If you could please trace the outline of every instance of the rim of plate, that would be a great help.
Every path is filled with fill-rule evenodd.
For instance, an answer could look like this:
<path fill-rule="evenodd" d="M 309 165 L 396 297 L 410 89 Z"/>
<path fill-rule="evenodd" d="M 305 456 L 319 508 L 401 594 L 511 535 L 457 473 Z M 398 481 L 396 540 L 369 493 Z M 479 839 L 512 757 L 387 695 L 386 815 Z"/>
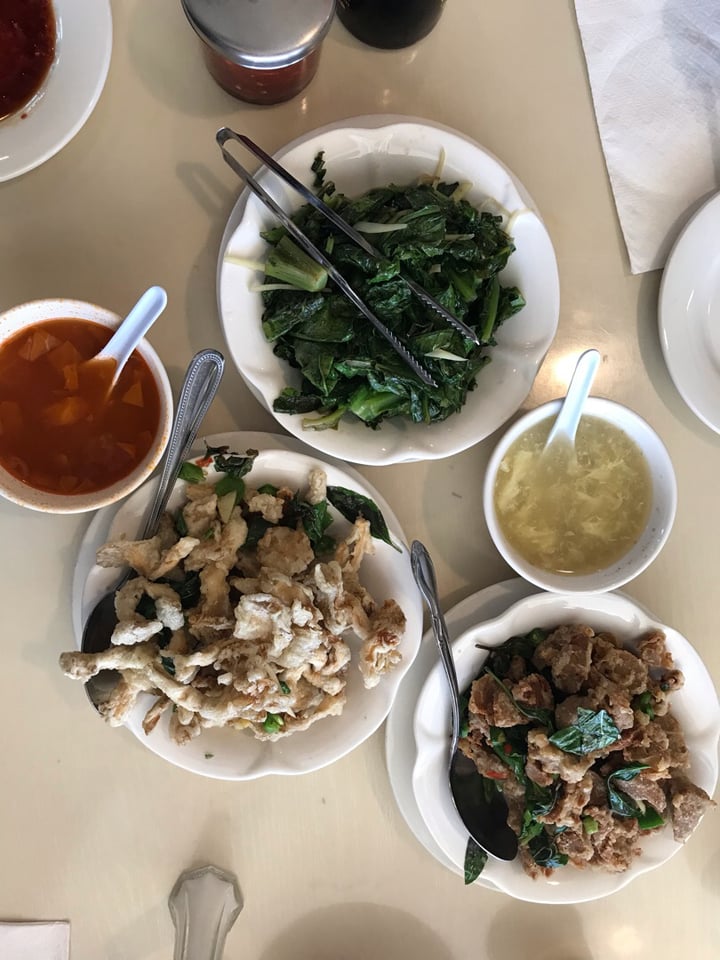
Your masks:
<path fill-rule="evenodd" d="M 689 682 L 674 695 L 674 712 L 680 718 L 691 753 L 692 778 L 712 795 L 718 780 L 717 746 L 720 735 L 720 705 L 710 675 L 696 650 L 680 632 L 660 621 L 643 606 L 622 592 L 566 595 L 540 592 L 515 602 L 500 616 L 472 625 L 451 644 L 461 690 L 478 673 L 483 654 L 474 647 L 478 640 L 493 647 L 501 644 L 504 639 L 537 626 L 549 626 L 551 622 L 573 622 L 573 617 L 584 616 L 602 630 L 613 630 L 629 641 L 652 627 L 663 630 L 677 663 Z M 439 662 L 429 673 L 417 701 L 413 726 L 418 755 L 413 771 L 413 791 L 422 818 L 440 849 L 460 869 L 467 834 L 458 819 L 446 783 L 447 735 L 432 727 L 432 719 L 450 713 L 447 684 Z M 578 870 L 545 880 L 532 880 L 516 862 L 488 861 L 485 878 L 505 894 L 524 901 L 551 904 L 568 904 L 596 900 L 613 894 L 643 874 L 663 864 L 682 849 L 665 831 L 644 839 L 642 854 L 626 872 L 617 874 Z M 699 714 L 693 697 L 699 690 L 708 696 L 708 709 Z"/>
<path fill-rule="evenodd" d="M 707 328 L 711 326 L 708 307 L 714 292 L 720 319 L 720 295 L 717 290 L 720 279 L 720 246 L 716 243 L 720 230 L 720 193 L 716 193 L 694 214 L 683 229 L 670 252 L 660 285 L 658 311 L 660 342 L 670 376 L 678 392 L 691 411 L 711 430 L 720 434 L 720 338 L 716 337 L 714 344 L 710 342 L 711 331 L 690 321 L 693 316 L 698 320 L 707 313 Z M 712 260 L 712 268 L 708 262 L 708 247 Z"/>
<path fill-rule="evenodd" d="M 447 177 L 467 178 L 472 169 L 474 189 L 468 196 L 478 204 L 489 196 L 517 215 L 512 230 L 517 248 L 503 274 L 507 282 L 520 284 L 528 301 L 515 326 L 510 322 L 501 329 L 490 363 L 483 370 L 463 409 L 443 422 L 429 425 L 387 421 L 375 432 L 358 421 L 344 421 L 336 431 L 303 431 L 300 417 L 272 412 L 272 401 L 286 383 L 287 370 L 275 357 L 260 327 L 261 297 L 247 289 L 253 273 L 224 259 L 228 251 L 257 258 L 265 247 L 258 231 L 273 220 L 260 201 L 243 189 L 229 218 L 219 252 L 217 276 L 218 311 L 230 355 L 252 393 L 286 431 L 323 453 L 357 463 L 377 465 L 443 458 L 466 449 L 490 435 L 513 415 L 528 395 L 539 366 L 553 340 L 559 317 L 559 278 L 554 250 L 549 236 L 526 189 L 497 157 L 463 134 L 448 127 L 409 117 L 372 115 L 344 120 L 312 131 L 281 148 L 273 155 L 303 182 L 310 184 L 310 162 L 319 148 L 336 159 L 330 162 L 330 176 L 338 182 L 339 189 L 351 194 L 379 183 L 432 169 L 444 148 Z M 301 206 L 300 198 L 267 170 L 256 177 L 288 211 Z M 409 165 L 408 174 L 381 173 L 383 169 Z M 347 180 L 364 181 L 355 190 Z"/>
<path fill-rule="evenodd" d="M 109 0 L 52 0 L 57 22 L 57 49 L 55 61 L 40 95 L 30 103 L 25 119 L 17 114 L 0 123 L 0 182 L 11 180 L 39 166 L 59 152 L 80 130 L 91 114 L 102 92 L 110 64 L 112 49 L 112 16 Z"/>
<path fill-rule="evenodd" d="M 354 737 L 333 737 L 332 728 L 323 728 L 336 747 L 332 752 L 323 747 L 322 722 L 301 733 L 315 736 L 268 742 L 243 737 L 255 755 L 249 762 L 233 764 L 232 749 L 223 753 L 223 737 L 229 733 L 242 737 L 242 732 L 221 728 L 203 731 L 203 736 L 182 747 L 175 745 L 164 732 L 163 720 L 149 738 L 142 731 L 142 721 L 147 705 L 138 704 L 125 725 L 144 747 L 175 766 L 212 779 L 244 781 L 271 775 L 302 775 L 332 764 L 355 749 L 378 729 L 389 712 L 399 685 L 414 661 L 423 633 L 421 599 L 414 587 L 404 533 L 391 507 L 373 485 L 348 465 L 322 457 L 293 438 L 259 432 L 238 432 L 204 435 L 195 447 L 191 457 L 203 455 L 203 441 L 213 446 L 228 445 L 237 449 L 257 448 L 262 455 L 287 459 L 288 453 L 339 472 L 375 501 L 382 511 L 394 541 L 401 545 L 407 576 L 401 579 L 409 585 L 405 598 L 408 627 L 405 637 L 405 658 L 381 684 L 366 693 L 377 699 L 377 711 L 370 721 L 365 715 L 367 703 L 356 710 L 365 725 Z M 72 616 L 76 647 L 80 647 L 83 625 L 92 606 L 118 580 L 119 570 L 96 567 L 94 559 L 97 547 L 111 535 L 117 535 L 127 528 L 139 529 L 157 478 L 139 488 L 121 504 L 99 511 L 90 524 L 80 545 L 72 586 Z M 332 724 L 352 715 L 353 706 L 348 696 L 348 704 L 339 718 L 325 718 Z M 293 744 L 304 745 L 311 759 L 296 756 Z M 398 554 L 384 543 L 376 546 L 391 551 L 393 567 Z M 358 682 L 356 668 L 348 679 L 348 687 Z"/>

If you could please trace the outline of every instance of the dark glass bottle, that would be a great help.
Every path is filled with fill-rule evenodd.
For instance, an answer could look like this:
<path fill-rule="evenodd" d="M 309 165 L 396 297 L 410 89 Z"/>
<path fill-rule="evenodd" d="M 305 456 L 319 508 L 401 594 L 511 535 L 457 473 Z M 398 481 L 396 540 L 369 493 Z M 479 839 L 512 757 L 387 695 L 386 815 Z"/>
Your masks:
<path fill-rule="evenodd" d="M 438 22 L 446 0 L 338 0 L 338 17 L 349 31 L 366 44 L 382 48 L 399 48 L 409 46 L 427 35 Z"/>

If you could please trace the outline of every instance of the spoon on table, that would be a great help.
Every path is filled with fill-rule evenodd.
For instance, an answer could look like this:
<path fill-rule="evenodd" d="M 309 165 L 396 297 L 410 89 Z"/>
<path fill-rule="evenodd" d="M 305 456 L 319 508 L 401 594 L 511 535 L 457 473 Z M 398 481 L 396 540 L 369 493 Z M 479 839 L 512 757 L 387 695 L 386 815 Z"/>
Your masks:
<path fill-rule="evenodd" d="M 543 456 L 552 448 L 557 450 L 563 448 L 574 451 L 575 437 L 585 403 L 588 397 L 597 370 L 601 360 L 600 353 L 594 349 L 589 349 L 581 354 L 578 360 L 562 405 L 548 436 L 543 452 Z"/>
<path fill-rule="evenodd" d="M 181 466 L 187 458 L 201 423 L 217 391 L 223 374 L 224 358 L 218 351 L 207 349 L 194 356 L 187 369 L 175 415 L 159 482 L 138 539 L 148 539 L 155 534 L 161 516 L 166 506 Z M 134 573 L 129 569 L 113 588 L 100 599 L 90 613 L 85 623 L 81 645 L 82 653 L 98 653 L 110 647 L 112 634 L 117 622 L 115 607 L 115 594 Z M 107 699 L 119 678 L 119 671 L 103 670 L 85 683 L 86 693 L 96 709 Z"/>
<path fill-rule="evenodd" d="M 107 387 L 108 392 L 114 387 L 125 364 L 144 335 L 167 306 L 167 293 L 162 287 L 153 286 L 143 294 L 119 326 L 109 341 L 97 355 L 85 362 L 92 365 L 114 363 L 113 375 Z"/>
<path fill-rule="evenodd" d="M 168 905 L 176 932 L 174 960 L 221 960 L 227 935 L 243 908 L 243 900 L 236 876 L 211 865 L 197 869 L 185 871 L 178 879 L 169 897 Z"/>
<path fill-rule="evenodd" d="M 518 845 L 517 836 L 507 824 L 508 807 L 504 796 L 498 791 L 486 791 L 483 777 L 478 771 L 474 762 L 465 756 L 458 748 L 460 729 L 460 693 L 446 624 L 440 606 L 433 563 L 425 546 L 415 539 L 411 546 L 411 565 L 416 582 L 426 601 L 431 617 L 432 626 L 449 686 L 451 699 L 451 735 L 448 770 L 450 791 L 457 811 L 469 834 L 482 849 L 498 859 L 511 860 L 516 857 Z"/>

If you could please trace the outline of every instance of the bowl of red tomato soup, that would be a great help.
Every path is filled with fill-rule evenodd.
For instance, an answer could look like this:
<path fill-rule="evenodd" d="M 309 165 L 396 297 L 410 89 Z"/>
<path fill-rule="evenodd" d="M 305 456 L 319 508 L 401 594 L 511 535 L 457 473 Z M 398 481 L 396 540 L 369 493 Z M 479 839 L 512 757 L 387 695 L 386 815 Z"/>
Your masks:
<path fill-rule="evenodd" d="M 152 346 L 143 339 L 123 368 L 115 385 L 110 387 L 115 363 L 90 362 L 109 340 L 122 318 L 99 306 L 68 298 L 27 302 L 0 315 L 0 495 L 23 506 L 50 513 L 75 513 L 93 510 L 122 499 L 140 485 L 155 469 L 168 443 L 173 411 L 172 394 L 166 371 Z"/>

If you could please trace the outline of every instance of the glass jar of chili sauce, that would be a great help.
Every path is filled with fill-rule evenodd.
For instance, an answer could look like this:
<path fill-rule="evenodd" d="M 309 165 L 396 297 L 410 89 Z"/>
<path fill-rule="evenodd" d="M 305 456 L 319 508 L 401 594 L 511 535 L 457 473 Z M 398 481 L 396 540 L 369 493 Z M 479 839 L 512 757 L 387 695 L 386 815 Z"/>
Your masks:
<path fill-rule="evenodd" d="M 210 74 L 223 89 L 240 100 L 260 104 L 272 104 L 289 100 L 304 89 L 316 74 L 322 41 L 330 27 L 335 9 L 335 0 L 189 0 L 182 0 L 183 9 L 190 23 L 203 42 L 203 55 Z"/>

